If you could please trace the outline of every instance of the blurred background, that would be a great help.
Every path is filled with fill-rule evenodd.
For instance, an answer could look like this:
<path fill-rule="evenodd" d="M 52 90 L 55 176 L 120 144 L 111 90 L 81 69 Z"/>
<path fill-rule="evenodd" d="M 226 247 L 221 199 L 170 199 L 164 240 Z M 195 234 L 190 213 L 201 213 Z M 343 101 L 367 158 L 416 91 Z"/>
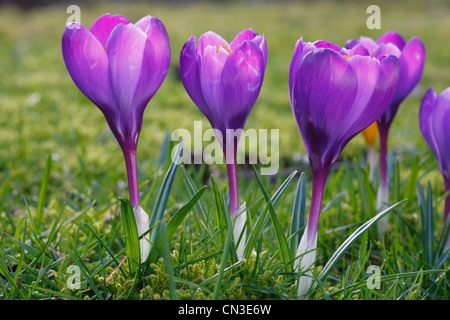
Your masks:
<path fill-rule="evenodd" d="M 100 16 L 106 13 L 125 15 L 134 23 L 146 15 L 157 16 L 165 25 L 171 41 L 172 57 L 168 76 L 158 92 L 149 104 L 144 115 L 144 123 L 138 147 L 138 158 L 142 174 L 147 177 L 153 174 L 162 143 L 167 133 L 179 128 L 193 129 L 194 120 L 206 120 L 184 91 L 178 72 L 178 58 L 184 42 L 192 35 L 199 36 L 210 29 L 230 41 L 241 29 L 250 28 L 266 36 L 268 48 L 268 63 L 264 82 L 259 99 L 248 119 L 246 128 L 280 130 L 280 167 L 295 167 L 304 156 L 303 143 L 292 113 L 288 97 L 288 71 L 295 43 L 301 36 L 306 41 L 327 40 L 343 46 L 348 39 L 366 36 L 377 38 L 388 30 L 398 31 L 407 40 L 414 36 L 420 37 L 426 46 L 427 55 L 424 73 L 418 87 L 403 104 L 393 124 L 389 143 L 396 151 L 412 154 L 429 151 L 422 138 L 418 125 L 418 112 L 422 95 L 432 85 L 439 92 L 450 85 L 450 1 L 439 0 L 429 1 L 256 1 L 114 1 L 0 0 L 0 187 L 1 203 L 17 199 L 16 187 L 32 201 L 38 196 L 41 177 L 48 155 L 53 159 L 52 188 L 61 190 L 61 197 L 76 196 L 86 188 L 100 192 L 106 186 L 118 193 L 126 187 L 126 178 L 121 152 L 110 134 L 100 111 L 77 90 L 66 69 L 61 55 L 61 38 L 67 20 L 71 14 L 66 12 L 69 5 L 78 5 L 81 10 L 81 23 L 88 28 Z M 377 4 L 381 10 L 381 29 L 369 30 L 365 24 L 370 15 L 366 13 L 367 6 Z M 364 147 L 362 138 L 358 137 L 344 150 L 343 157 L 351 157 Z M 205 122 L 202 130 L 209 129 Z"/>

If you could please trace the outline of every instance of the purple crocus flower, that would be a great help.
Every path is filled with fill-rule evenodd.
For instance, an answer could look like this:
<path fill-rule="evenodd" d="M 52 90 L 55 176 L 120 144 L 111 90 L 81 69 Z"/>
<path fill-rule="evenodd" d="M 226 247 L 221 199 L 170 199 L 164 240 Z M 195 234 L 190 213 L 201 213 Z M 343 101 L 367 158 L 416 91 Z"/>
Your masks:
<path fill-rule="evenodd" d="M 248 116 L 258 97 L 263 81 L 265 71 L 267 51 L 265 37 L 258 34 L 250 28 L 241 32 L 229 43 L 217 34 L 210 31 L 201 35 L 197 43 L 195 37 L 191 37 L 185 44 L 181 52 L 179 61 L 181 78 L 188 95 L 207 118 L 215 131 L 216 137 L 220 143 L 225 156 L 229 183 L 230 203 L 230 212 L 233 218 L 239 211 L 239 206 L 236 167 L 236 151 L 240 136 Z M 245 211 L 236 222 L 237 230 L 245 224 Z M 240 241 L 242 249 L 245 241 Z"/>
<path fill-rule="evenodd" d="M 381 207 L 388 202 L 387 159 L 387 146 L 389 129 L 400 105 L 404 100 L 417 85 L 421 77 L 423 71 L 425 60 L 425 48 L 421 40 L 417 37 L 413 37 L 410 41 L 406 42 L 401 35 L 395 32 L 389 31 L 376 40 L 366 37 L 362 37 L 358 40 L 351 40 L 346 44 L 346 48 L 351 48 L 357 44 L 364 46 L 373 57 L 381 57 L 390 54 L 398 57 L 400 66 L 400 77 L 397 89 L 386 111 L 377 119 L 380 143 L 380 183 L 377 200 L 377 206 Z M 381 233 L 386 230 L 386 218 L 385 216 L 382 228 Z"/>
<path fill-rule="evenodd" d="M 296 44 L 289 74 L 289 91 L 291 106 L 305 145 L 311 167 L 313 184 L 311 206 L 307 226 L 297 251 L 297 255 L 303 255 L 299 263 L 297 260 L 296 268 L 308 269 L 314 264 L 317 239 L 317 230 L 326 180 L 331 169 L 344 147 L 351 139 L 378 119 L 386 109 L 395 92 L 399 77 L 399 63 L 397 57 L 391 55 L 378 58 L 371 57 L 365 48 L 360 45 L 347 49 L 325 41 L 318 41 L 314 43 L 304 43 L 301 38 Z M 299 295 L 305 294 L 311 285 L 311 277 L 300 277 Z"/>
<path fill-rule="evenodd" d="M 142 127 L 144 109 L 161 85 L 167 73 L 170 60 L 170 47 L 168 35 L 162 22 L 154 17 L 146 16 L 133 25 L 125 16 L 106 14 L 96 20 L 89 30 L 79 23 L 74 23 L 67 26 L 62 37 L 62 51 L 65 63 L 70 75 L 80 91 L 98 107 L 104 115 L 111 130 L 118 142 L 123 152 L 127 170 L 130 200 L 134 210 L 137 224 L 140 234 L 148 230 L 148 216 L 140 206 L 136 164 L 136 152 L 139 135 Z M 141 259 L 145 259 L 147 255 L 148 243 L 144 238 L 141 242 Z M 144 244 L 147 248 L 143 249 Z"/>
<path fill-rule="evenodd" d="M 422 101 L 419 116 L 420 128 L 424 138 L 436 156 L 440 170 L 444 179 L 445 192 L 450 191 L 450 112 L 450 87 L 441 93 L 436 95 L 434 88 L 430 88 L 425 95 Z M 450 196 L 446 197 L 445 205 L 444 222 L 447 222 L 450 212 Z"/>

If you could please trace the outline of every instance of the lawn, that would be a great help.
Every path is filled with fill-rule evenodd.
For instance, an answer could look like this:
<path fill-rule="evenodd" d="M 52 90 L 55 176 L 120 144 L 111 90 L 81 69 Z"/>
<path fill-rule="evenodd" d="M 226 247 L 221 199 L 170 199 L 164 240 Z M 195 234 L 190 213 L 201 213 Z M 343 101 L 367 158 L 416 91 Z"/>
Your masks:
<path fill-rule="evenodd" d="M 0 205 L 0 299 L 272 299 L 295 299 L 296 274 L 281 262 L 274 212 L 287 239 L 294 203 L 298 199 L 297 184 L 304 171 L 307 213 L 311 197 L 311 177 L 303 143 L 291 110 L 288 94 L 288 71 L 296 41 L 301 37 L 306 41 L 324 39 L 343 46 L 348 39 L 364 36 L 376 38 L 388 30 L 399 32 L 408 40 L 417 35 L 424 42 L 427 54 L 425 68 L 419 85 L 403 103 L 391 129 L 389 144 L 392 155 L 390 163 L 392 205 L 404 200 L 389 212 L 389 233 L 382 239 L 377 239 L 375 225 L 353 242 L 332 266 L 327 277 L 320 278 L 321 272 L 344 241 L 375 214 L 377 181 L 369 181 L 363 139 L 359 136 L 349 143 L 328 179 L 318 237 L 318 258 L 314 273 L 320 280 L 310 294 L 310 299 L 449 299 L 448 265 L 439 240 L 443 230 L 444 188 L 436 160 L 422 137 L 418 124 L 420 101 L 430 85 L 440 92 L 450 85 L 449 39 L 450 35 L 450 3 L 443 1 L 381 1 L 381 30 L 369 30 L 366 25 L 368 1 L 318 1 L 228 2 L 224 3 L 196 2 L 191 4 L 138 2 L 129 4 L 102 2 L 81 5 L 81 23 L 88 27 L 103 13 L 122 14 L 134 22 L 146 15 L 156 16 L 165 24 L 170 38 L 172 55 L 168 76 L 146 109 L 138 149 L 139 176 L 143 209 L 152 212 L 166 171 L 170 169 L 170 144 L 166 140 L 175 129 L 182 128 L 192 131 L 194 122 L 206 120 L 186 93 L 179 78 L 178 57 L 187 38 L 212 30 L 230 41 L 241 29 L 250 28 L 266 36 L 268 51 L 267 69 L 261 93 L 247 121 L 246 128 L 279 130 L 280 171 L 275 176 L 256 178 L 250 165 L 238 166 L 240 198 L 247 203 L 251 223 L 262 228 L 255 235 L 253 251 L 244 262 L 237 261 L 226 245 L 227 229 L 223 203 L 226 199 L 227 183 L 224 166 L 178 166 L 163 217 L 166 224 L 200 190 L 202 195 L 167 241 L 162 252 L 136 274 L 129 272 L 118 197 L 127 197 L 127 183 L 123 157 L 100 112 L 77 88 L 68 74 L 61 53 L 61 38 L 68 15 L 65 4 L 23 10 L 13 6 L 0 6 Z M 368 266 L 380 266 L 382 279 L 380 289 L 367 288 Z M 81 268 L 81 289 L 68 289 L 69 266 Z M 416 192 L 419 181 L 425 195 Z M 272 197 L 273 207 L 267 204 L 267 197 Z M 421 210 L 424 201 L 432 207 Z M 203 130 L 209 129 L 204 121 Z"/>

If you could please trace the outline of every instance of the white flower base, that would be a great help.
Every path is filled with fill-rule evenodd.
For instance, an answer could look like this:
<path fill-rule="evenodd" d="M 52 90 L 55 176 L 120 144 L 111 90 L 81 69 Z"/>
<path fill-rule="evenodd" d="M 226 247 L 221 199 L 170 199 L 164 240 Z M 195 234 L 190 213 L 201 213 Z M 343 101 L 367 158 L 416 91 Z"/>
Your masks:
<path fill-rule="evenodd" d="M 139 237 L 143 234 L 149 230 L 149 217 L 147 213 L 139 206 L 134 207 L 133 209 L 136 223 Z M 140 251 L 141 263 L 145 262 L 149 254 L 151 246 L 150 243 L 150 233 L 147 233 L 140 241 Z"/>
<path fill-rule="evenodd" d="M 237 247 L 236 249 L 239 260 L 242 260 L 244 256 L 246 237 L 246 231 L 245 229 L 247 217 L 246 203 L 244 203 L 237 211 L 234 215 L 233 219 L 234 223 L 233 235 L 234 237 L 235 243 Z"/>
<path fill-rule="evenodd" d="M 300 270 L 307 271 L 300 278 L 298 282 L 297 293 L 298 297 L 304 296 L 308 291 L 311 286 L 312 282 L 312 271 L 316 257 L 317 239 L 317 234 L 312 241 L 308 241 L 307 234 L 307 227 L 302 237 L 298 248 L 295 256 L 299 258 L 295 260 L 294 267 L 294 271 L 298 272 Z"/>
<path fill-rule="evenodd" d="M 376 208 L 377 212 L 380 212 L 385 209 L 388 208 L 389 196 L 389 192 L 388 187 L 384 188 L 380 186 L 377 193 L 377 197 Z M 386 215 L 380 219 L 377 226 L 378 228 L 378 235 L 381 239 L 388 230 L 388 215 Z"/>

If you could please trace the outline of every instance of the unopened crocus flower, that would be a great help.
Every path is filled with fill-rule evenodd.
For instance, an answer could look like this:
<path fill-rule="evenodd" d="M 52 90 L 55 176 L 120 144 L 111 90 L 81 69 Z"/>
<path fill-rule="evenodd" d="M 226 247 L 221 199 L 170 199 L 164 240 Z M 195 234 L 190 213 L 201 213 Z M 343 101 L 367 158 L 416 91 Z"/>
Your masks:
<path fill-rule="evenodd" d="M 436 94 L 434 88 L 430 88 L 425 95 L 422 101 L 419 116 L 419 120 L 420 128 L 424 138 L 430 147 L 437 159 L 439 168 L 443 176 L 444 182 L 445 192 L 450 191 L 450 87 L 439 94 Z M 450 196 L 447 196 L 445 202 L 444 222 L 448 221 L 450 212 Z M 450 236 L 447 241 L 447 246 L 450 246 Z"/>
<path fill-rule="evenodd" d="M 130 201 L 133 207 L 138 230 L 140 235 L 147 231 L 149 227 L 149 217 L 140 206 L 137 173 L 136 151 L 143 120 L 143 113 L 148 103 L 160 87 L 167 73 L 170 60 L 170 47 L 168 35 L 162 22 L 154 17 L 146 16 L 133 25 L 125 16 L 106 14 L 96 20 L 89 30 L 79 23 L 74 23 L 67 25 L 62 37 L 62 51 L 67 70 L 80 91 L 98 107 L 104 115 L 108 125 L 115 137 L 123 152 L 127 171 Z M 141 249 L 141 260 L 145 261 L 149 250 L 149 243 L 145 238 L 140 241 Z"/>
<path fill-rule="evenodd" d="M 208 119 L 213 129 L 225 155 L 229 186 L 230 204 L 230 212 L 232 219 L 239 213 L 236 218 L 234 235 L 237 242 L 245 224 L 246 218 L 246 211 L 239 206 L 236 166 L 236 151 L 240 136 L 248 116 L 258 97 L 263 81 L 265 71 L 267 51 L 265 37 L 258 34 L 250 29 L 240 32 L 230 44 L 217 34 L 210 31 L 202 35 L 196 44 L 196 37 L 191 37 L 185 44 L 181 52 L 179 61 L 181 78 L 188 95 Z M 245 233 L 238 245 L 238 255 L 242 257 L 245 241 Z"/>
<path fill-rule="evenodd" d="M 383 208 L 389 200 L 387 174 L 387 148 L 389 129 L 400 105 L 416 86 L 420 79 L 423 71 L 425 60 L 425 48 L 422 42 L 418 37 L 414 37 L 410 40 L 407 43 L 402 36 L 396 32 L 388 31 L 376 40 L 366 37 L 362 37 L 358 40 L 350 40 L 345 47 L 350 48 L 357 44 L 364 46 L 373 57 L 380 57 L 390 54 L 398 57 L 400 65 L 400 77 L 397 89 L 387 109 L 377 121 L 378 125 L 380 146 L 380 181 L 377 199 L 377 208 Z M 387 230 L 387 216 L 380 221 L 379 228 L 379 233 L 382 234 Z"/>
<path fill-rule="evenodd" d="M 364 139 L 367 146 L 367 164 L 368 162 L 370 172 L 369 173 L 369 181 L 373 181 L 375 169 L 378 159 L 378 155 L 375 147 L 375 143 L 377 138 L 378 132 L 377 122 L 373 122 L 369 127 L 362 131 L 362 135 Z"/>
<path fill-rule="evenodd" d="M 301 256 L 295 267 L 308 270 L 313 266 L 316 254 L 317 231 L 324 189 L 329 172 L 346 144 L 355 136 L 379 118 L 386 109 L 396 89 L 399 77 L 399 63 L 397 57 L 390 55 L 380 59 L 369 56 L 366 49 L 358 45 L 349 50 L 325 41 L 320 41 L 313 43 L 304 43 L 301 38 L 296 44 L 289 74 L 289 90 L 291 106 L 307 152 L 312 172 L 312 200 L 307 225 L 297 251 L 297 256 Z M 298 295 L 305 295 L 311 284 L 310 271 L 299 279 Z"/>

